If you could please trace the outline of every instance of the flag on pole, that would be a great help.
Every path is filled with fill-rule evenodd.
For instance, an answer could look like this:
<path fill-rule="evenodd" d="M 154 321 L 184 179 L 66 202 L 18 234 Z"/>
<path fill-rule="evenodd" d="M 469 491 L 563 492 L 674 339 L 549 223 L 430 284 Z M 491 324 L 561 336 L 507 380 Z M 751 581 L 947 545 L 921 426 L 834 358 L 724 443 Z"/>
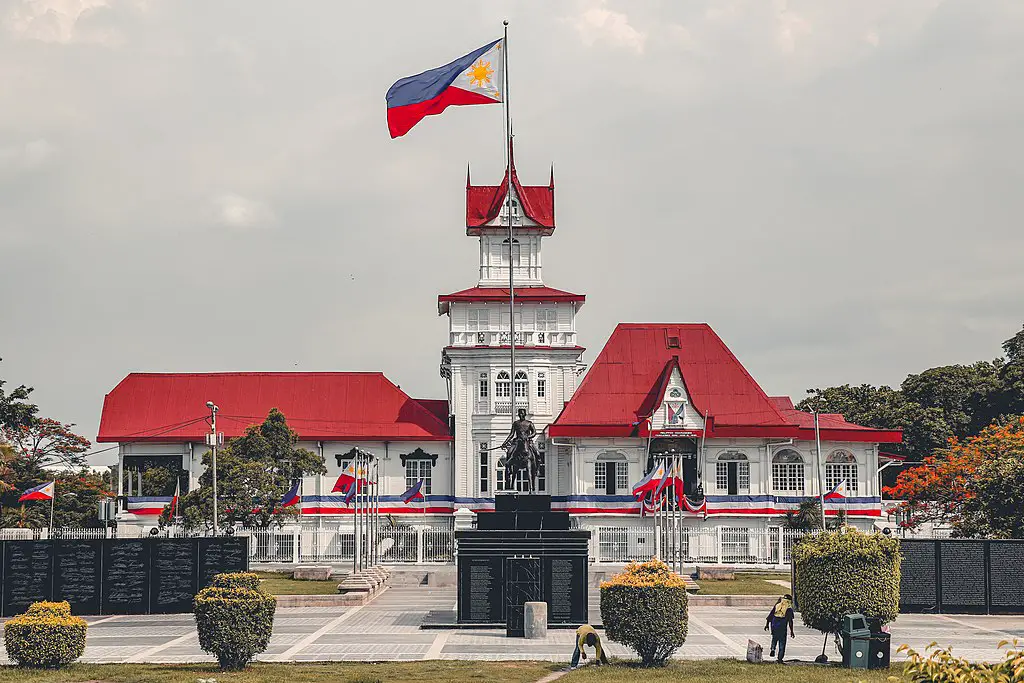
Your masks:
<path fill-rule="evenodd" d="M 632 493 L 635 498 L 640 499 L 644 497 L 648 491 L 653 491 L 657 489 L 665 476 L 665 468 L 663 463 L 659 463 L 657 467 L 653 468 L 644 478 L 633 486 Z"/>
<path fill-rule="evenodd" d="M 407 504 L 409 504 L 415 501 L 419 501 L 426 500 L 422 492 L 423 479 L 420 479 L 413 485 L 406 490 L 401 496 L 402 501 Z"/>
<path fill-rule="evenodd" d="M 300 480 L 296 480 L 292 487 L 283 496 L 280 503 L 280 507 L 283 508 L 298 504 L 301 500 L 299 493 Z"/>
<path fill-rule="evenodd" d="M 176 514 L 178 501 L 180 494 L 180 480 L 176 482 L 176 487 L 175 492 L 171 500 L 170 507 L 169 518 L 173 520 Z"/>
<path fill-rule="evenodd" d="M 833 500 L 842 500 L 846 498 L 848 491 L 846 478 L 845 478 L 840 481 L 830 490 L 824 495 L 824 500 L 828 501 Z"/>
<path fill-rule="evenodd" d="M 443 66 L 398 80 L 389 89 L 386 96 L 388 128 L 392 139 L 402 136 L 426 116 L 441 114 L 448 106 L 502 103 L 503 99 L 502 87 L 503 63 L 501 52 L 502 40 L 498 39 Z"/>
<path fill-rule="evenodd" d="M 27 490 L 19 497 L 19 502 L 38 500 L 53 500 L 54 496 L 55 480 L 51 482 L 34 487 Z"/>
<path fill-rule="evenodd" d="M 347 506 L 353 501 L 357 491 L 357 486 L 354 481 L 348 488 L 345 493 L 343 501 Z"/>

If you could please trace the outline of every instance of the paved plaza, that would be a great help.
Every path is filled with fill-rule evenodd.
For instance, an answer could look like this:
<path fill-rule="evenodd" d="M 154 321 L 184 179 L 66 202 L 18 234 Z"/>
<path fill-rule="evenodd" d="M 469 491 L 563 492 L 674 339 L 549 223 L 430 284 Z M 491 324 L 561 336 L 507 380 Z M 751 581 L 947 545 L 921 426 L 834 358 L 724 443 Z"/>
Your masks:
<path fill-rule="evenodd" d="M 294 662 L 332 660 L 370 661 L 440 659 L 491 660 L 523 659 L 567 661 L 573 649 L 573 630 L 549 630 L 546 640 L 507 639 L 502 630 L 424 630 L 419 627 L 427 611 L 455 609 L 455 588 L 392 587 L 370 604 L 360 607 L 316 608 L 279 608 L 269 649 L 259 657 L 263 661 Z M 175 663 L 214 660 L 199 649 L 194 622 L 190 614 L 91 617 L 84 661 Z M 921 651 L 931 641 L 954 645 L 957 654 L 979 661 L 1000 658 L 996 646 L 1001 639 L 1024 638 L 1024 616 L 903 615 L 892 625 L 894 658 L 897 645 L 907 643 Z M 767 655 L 769 637 L 763 630 L 765 609 L 707 607 L 691 609 L 688 639 L 676 656 L 685 659 L 744 657 L 748 637 L 764 644 Z M 822 635 L 797 624 L 795 640 L 791 640 L 787 658 L 809 661 L 821 651 Z M 591 620 L 598 622 L 597 591 L 591 590 Z M 607 646 L 613 656 L 631 656 L 622 646 L 609 642 Z M 834 659 L 834 649 L 830 643 L 828 653 Z"/>

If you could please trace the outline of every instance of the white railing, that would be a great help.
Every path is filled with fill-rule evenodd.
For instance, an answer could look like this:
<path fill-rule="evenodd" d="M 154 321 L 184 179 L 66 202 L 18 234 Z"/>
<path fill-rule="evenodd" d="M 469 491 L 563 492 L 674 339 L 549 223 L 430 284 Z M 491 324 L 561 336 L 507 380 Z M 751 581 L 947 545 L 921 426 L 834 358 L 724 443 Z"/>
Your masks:
<path fill-rule="evenodd" d="M 805 532 L 775 527 L 761 528 L 727 527 L 699 528 L 663 526 L 658 531 L 654 526 L 634 525 L 591 527 L 591 554 L 595 562 L 616 564 L 634 561 L 644 561 L 658 557 L 670 563 L 677 562 L 684 564 L 723 564 L 745 566 L 770 566 L 779 567 L 787 565 L 793 542 Z"/>
<path fill-rule="evenodd" d="M 327 529 L 297 528 L 278 529 L 252 529 L 239 532 L 250 537 L 250 561 L 254 563 L 317 564 L 343 564 L 352 562 L 356 544 L 356 536 L 351 527 Z M 376 548 L 371 547 L 370 532 L 363 532 L 361 553 L 368 558 L 374 556 L 380 564 L 450 563 L 454 561 L 454 531 L 449 528 L 384 527 L 376 531 Z"/>
<path fill-rule="evenodd" d="M 494 413 L 501 415 L 509 415 L 514 414 L 512 400 L 506 399 L 494 401 Z M 521 408 L 529 411 L 529 401 L 523 397 L 515 400 L 515 409 L 517 410 Z"/>

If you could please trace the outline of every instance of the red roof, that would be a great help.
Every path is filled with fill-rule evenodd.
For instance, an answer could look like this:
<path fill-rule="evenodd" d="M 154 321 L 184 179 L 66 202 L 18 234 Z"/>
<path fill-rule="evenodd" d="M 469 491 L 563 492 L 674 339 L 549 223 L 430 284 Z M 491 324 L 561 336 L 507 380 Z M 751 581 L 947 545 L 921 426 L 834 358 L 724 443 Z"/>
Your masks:
<path fill-rule="evenodd" d="M 509 302 L 509 289 L 505 287 L 474 287 L 446 295 L 439 295 L 438 300 L 439 316 L 448 313 L 450 302 Z M 550 303 L 573 302 L 581 304 L 585 302 L 585 295 L 576 294 L 544 286 L 515 287 L 515 298 L 516 302 L 541 303 Z"/>
<path fill-rule="evenodd" d="M 525 216 L 535 222 L 540 227 L 522 226 L 516 229 L 527 230 L 539 230 L 550 236 L 554 229 L 554 180 L 552 171 L 548 186 L 523 186 L 519 181 L 514 162 L 514 152 L 510 141 L 509 150 L 509 160 L 513 185 Z M 498 218 L 507 196 L 508 178 L 508 167 L 500 185 L 494 186 L 472 186 L 467 168 L 467 179 L 466 222 L 468 235 L 479 235 L 479 229 Z"/>
<path fill-rule="evenodd" d="M 209 431 L 207 401 L 213 401 L 219 407 L 218 428 L 228 439 L 242 435 L 247 427 L 261 422 L 273 407 L 285 413 L 289 425 L 303 440 L 400 441 L 442 441 L 451 439 L 446 420 L 439 419 L 432 401 L 420 401 L 411 398 L 380 373 L 272 373 L 133 373 L 124 378 L 104 399 L 98 442 L 170 442 L 203 441 Z"/>
<path fill-rule="evenodd" d="M 706 324 L 620 324 L 616 328 L 575 394 L 549 429 L 551 436 L 583 436 L 608 437 L 645 435 L 649 429 L 647 419 L 660 404 L 665 387 L 674 369 L 678 369 L 689 392 L 695 409 L 708 420 L 708 437 L 773 437 L 802 439 L 813 438 L 813 417 L 767 395 L 712 329 Z M 831 440 L 847 440 L 885 442 L 900 440 L 900 433 L 871 429 L 848 423 L 839 416 L 820 416 L 822 436 Z M 810 436 L 804 416 L 811 418 Z"/>

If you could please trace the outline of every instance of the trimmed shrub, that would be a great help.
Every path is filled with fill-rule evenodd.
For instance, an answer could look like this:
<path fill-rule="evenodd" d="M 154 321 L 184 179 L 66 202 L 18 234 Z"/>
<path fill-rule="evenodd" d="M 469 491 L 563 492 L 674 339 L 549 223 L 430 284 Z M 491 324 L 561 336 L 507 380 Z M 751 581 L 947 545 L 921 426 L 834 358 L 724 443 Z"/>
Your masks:
<path fill-rule="evenodd" d="M 85 647 L 87 624 L 84 619 L 72 616 L 68 602 L 39 602 L 31 605 L 25 614 L 19 615 L 6 622 L 4 629 L 4 642 L 9 659 L 21 666 L 39 668 L 59 668 L 72 662 L 81 656 Z"/>
<path fill-rule="evenodd" d="M 220 587 L 213 585 L 202 590 L 195 596 L 194 613 L 201 648 L 217 657 L 221 670 L 242 670 L 254 656 L 267 648 L 271 637 L 276 606 L 276 598 L 259 589 L 256 574 L 218 574 L 214 582 L 245 584 Z M 248 576 L 257 580 L 257 589 L 250 588 L 251 582 Z"/>
<path fill-rule="evenodd" d="M 600 584 L 600 607 L 606 633 L 611 640 L 632 647 L 640 655 L 642 666 L 661 666 L 686 639 L 688 599 L 684 580 L 659 559 L 643 563 L 630 563 L 623 572 Z"/>
<path fill-rule="evenodd" d="M 825 633 L 839 634 L 844 614 L 859 613 L 871 619 L 879 619 L 883 624 L 893 621 L 898 615 L 900 572 L 899 542 L 880 533 L 867 534 L 850 527 L 801 538 L 792 550 L 792 560 L 795 566 L 795 595 L 803 624 Z"/>
<path fill-rule="evenodd" d="M 243 588 L 251 590 L 260 590 L 260 580 L 257 574 L 252 572 L 236 572 L 234 573 L 224 573 L 216 574 L 211 581 L 210 586 L 220 588 Z"/>

